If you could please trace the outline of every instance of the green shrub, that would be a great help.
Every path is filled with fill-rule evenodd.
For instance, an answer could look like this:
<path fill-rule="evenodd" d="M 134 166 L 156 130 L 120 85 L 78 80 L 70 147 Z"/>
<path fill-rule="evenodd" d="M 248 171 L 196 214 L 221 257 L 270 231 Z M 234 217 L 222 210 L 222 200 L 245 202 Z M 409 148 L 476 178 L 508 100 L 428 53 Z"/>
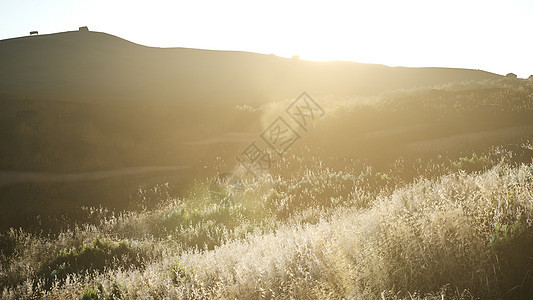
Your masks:
<path fill-rule="evenodd" d="M 107 268 L 122 268 L 126 269 L 143 267 L 145 263 L 146 259 L 141 251 L 135 248 L 130 246 L 124 241 L 117 243 L 107 240 L 102 240 L 97 237 L 89 244 L 85 244 L 69 249 L 64 249 L 60 251 L 56 258 L 44 265 L 39 273 L 49 287 L 53 280 L 62 281 L 69 274 L 78 274 L 82 275 L 88 271 L 103 271 Z"/>
<path fill-rule="evenodd" d="M 119 285 L 115 282 L 112 286 L 111 291 L 107 294 L 102 284 L 99 281 L 95 287 L 90 287 L 85 289 L 83 293 L 78 299 L 81 300 L 113 300 L 122 299 L 122 294 Z"/>
<path fill-rule="evenodd" d="M 493 165 L 488 156 L 486 155 L 478 156 L 475 152 L 470 158 L 466 157 L 462 157 L 457 161 L 451 163 L 456 169 L 465 171 L 469 173 L 481 171 L 485 171 Z"/>
<path fill-rule="evenodd" d="M 170 213 L 163 217 L 162 221 L 161 221 L 163 228 L 169 231 L 175 230 L 175 229 L 181 227 L 179 226 L 184 226 L 186 227 L 190 225 L 191 225 L 191 214 L 190 214 L 183 208 L 176 209 L 178 208 L 174 209 L 173 209 Z"/>

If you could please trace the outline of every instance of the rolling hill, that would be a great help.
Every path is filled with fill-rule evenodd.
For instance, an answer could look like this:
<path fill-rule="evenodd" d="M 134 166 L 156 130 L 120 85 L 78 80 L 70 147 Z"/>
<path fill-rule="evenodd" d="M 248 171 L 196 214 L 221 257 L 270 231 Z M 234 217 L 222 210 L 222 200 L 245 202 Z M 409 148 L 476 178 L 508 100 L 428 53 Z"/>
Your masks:
<path fill-rule="evenodd" d="M 304 91 L 317 96 L 325 95 L 346 96 L 357 94 L 371 94 L 393 89 L 427 86 L 458 81 L 497 78 L 501 75 L 477 70 L 434 68 L 409 68 L 347 62 L 314 62 L 253 53 L 233 51 L 218 51 L 182 48 L 156 48 L 139 45 L 109 34 L 97 32 L 72 31 L 59 33 L 0 40 L 0 99 L 19 99 L 92 102 L 118 100 L 133 101 L 137 100 L 204 101 L 214 100 L 238 103 L 256 103 L 291 98 Z"/>
<path fill-rule="evenodd" d="M 25 223 L 24 215 L 55 213 L 60 206 L 62 212 L 84 206 L 99 206 L 126 209 L 140 189 L 167 182 L 173 183 L 177 194 L 184 194 L 195 180 L 233 169 L 236 164 L 235 157 L 260 134 L 278 113 L 261 104 L 275 102 L 283 114 L 284 100 L 291 101 L 304 91 L 315 97 L 328 112 L 322 123 L 291 150 L 294 155 L 309 155 L 308 149 L 320 157 L 366 159 L 373 165 L 384 169 L 400 155 L 408 155 L 416 149 L 433 148 L 440 140 L 451 146 L 463 144 L 464 137 L 474 136 L 488 140 L 487 144 L 508 142 L 492 138 L 494 132 L 528 135 L 531 131 L 531 88 L 528 82 L 477 70 L 434 68 L 408 68 L 346 62 L 313 62 L 245 52 L 173 48 L 165 49 L 142 46 L 105 33 L 75 31 L 0 40 L 0 228 Z M 459 91 L 429 88 L 437 85 L 471 80 L 472 90 Z M 359 98 L 381 98 L 375 105 L 359 107 Z M 382 98 L 381 92 L 406 89 L 405 94 L 392 94 Z M 495 79 L 484 87 L 484 79 Z M 345 98 L 352 102 L 347 106 L 343 104 Z"/>
<path fill-rule="evenodd" d="M 430 68 L 404 68 L 346 62 L 312 62 L 244 52 L 149 48 L 103 33 L 83 31 L 0 40 L 0 299 L 162 299 L 274 299 L 533 299 L 533 80 L 473 70 Z M 306 90 L 314 101 L 296 97 Z"/>

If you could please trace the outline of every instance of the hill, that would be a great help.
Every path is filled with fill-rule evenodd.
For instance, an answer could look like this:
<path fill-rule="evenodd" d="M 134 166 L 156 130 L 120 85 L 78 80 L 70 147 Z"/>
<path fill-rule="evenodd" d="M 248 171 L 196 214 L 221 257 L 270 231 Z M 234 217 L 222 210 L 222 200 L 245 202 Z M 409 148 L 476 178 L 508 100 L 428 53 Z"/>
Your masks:
<path fill-rule="evenodd" d="M 306 298 L 311 299 L 532 299 L 533 293 L 533 80 L 505 77 L 481 71 L 432 68 L 400 68 L 348 62 L 309 62 L 253 53 L 176 48 L 164 49 L 145 47 L 107 34 L 92 32 L 70 32 L 0 41 L 0 175 L 0 299 L 130 299 L 141 298 L 206 299 Z M 296 97 L 306 90 L 323 112 L 316 119 L 288 110 L 307 107 Z M 251 176 L 244 167 L 256 167 L 260 163 L 257 176 Z M 238 163 L 236 157 L 247 158 L 248 165 Z"/>
<path fill-rule="evenodd" d="M 320 158 L 330 157 L 333 165 L 343 164 L 336 157 L 366 160 L 380 172 L 388 170 L 390 163 L 415 151 L 433 153 L 432 148 L 462 144 L 467 137 L 475 137 L 487 145 L 513 143 L 519 138 L 531 134 L 531 85 L 528 81 L 509 78 L 481 71 L 433 68 L 400 68 L 348 62 L 309 62 L 253 53 L 176 48 L 168 49 L 145 47 L 108 34 L 95 32 L 66 32 L 54 34 L 26 37 L 0 41 L 0 209 L 0 228 L 27 224 L 25 216 L 53 214 L 60 208 L 61 213 L 84 206 L 104 205 L 109 208 L 124 209 L 130 207 L 132 198 L 139 198 L 138 192 L 165 182 L 173 184 L 173 195 L 183 195 L 193 181 L 233 169 L 236 164 L 235 157 L 265 129 L 304 90 L 313 96 L 328 113 L 322 124 L 291 149 L 292 154 L 308 156 L 307 147 Z M 452 151 L 451 157 L 470 156 L 469 150 L 480 151 L 478 146 L 460 153 Z M 471 82 L 459 92 L 452 82 Z M 437 85 L 433 89 L 415 88 L 427 85 Z M 386 92 L 396 89 L 405 89 L 404 93 Z M 371 105 L 364 104 L 369 98 L 377 102 Z"/>
<path fill-rule="evenodd" d="M 294 97 L 303 91 L 318 96 L 326 95 L 349 96 L 356 94 L 368 95 L 392 89 L 428 86 L 459 81 L 499 78 L 499 75 L 477 70 L 434 68 L 409 68 L 347 62 L 316 62 L 282 58 L 277 56 L 235 51 L 218 51 L 182 48 L 156 48 L 139 45 L 109 34 L 97 32 L 72 31 L 60 33 L 0 40 L 0 99 L 19 99 L 90 102 L 115 100 L 138 101 L 168 100 L 175 101 L 223 100 L 235 103 L 266 102 Z"/>

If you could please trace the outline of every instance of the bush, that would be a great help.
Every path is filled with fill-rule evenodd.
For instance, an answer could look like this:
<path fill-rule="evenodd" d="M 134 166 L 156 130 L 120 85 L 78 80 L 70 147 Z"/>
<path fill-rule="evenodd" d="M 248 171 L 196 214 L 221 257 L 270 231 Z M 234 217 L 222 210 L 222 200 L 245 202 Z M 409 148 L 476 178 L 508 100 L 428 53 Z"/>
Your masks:
<path fill-rule="evenodd" d="M 477 172 L 486 170 L 493 165 L 493 164 L 487 155 L 478 156 L 475 152 L 470 158 L 466 157 L 462 157 L 457 161 L 451 164 L 458 170 L 462 170 L 468 173 Z"/>
<path fill-rule="evenodd" d="M 124 241 L 117 243 L 107 240 L 102 240 L 97 237 L 89 244 L 85 244 L 69 249 L 63 249 L 52 261 L 47 263 L 41 268 L 40 275 L 45 281 L 46 285 L 50 287 L 52 282 L 56 280 L 63 281 L 68 274 L 78 274 L 83 275 L 88 271 L 104 271 L 106 268 L 111 269 L 121 268 L 126 269 L 143 267 L 146 260 L 141 251 L 130 246 Z"/>
<path fill-rule="evenodd" d="M 97 287 L 92 287 L 85 289 L 82 295 L 77 299 L 82 300 L 113 300 L 122 299 L 122 295 L 118 283 L 113 283 L 111 291 L 107 294 L 102 284 L 99 281 L 96 286 Z"/>

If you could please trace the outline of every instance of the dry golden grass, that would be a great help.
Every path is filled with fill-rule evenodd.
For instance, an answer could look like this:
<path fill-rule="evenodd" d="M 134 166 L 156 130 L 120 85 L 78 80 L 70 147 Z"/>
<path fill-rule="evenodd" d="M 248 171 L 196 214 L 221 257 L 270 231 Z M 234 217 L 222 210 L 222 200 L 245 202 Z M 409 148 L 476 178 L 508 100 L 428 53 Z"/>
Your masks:
<path fill-rule="evenodd" d="M 396 298 L 459 299 L 470 298 L 495 299 L 506 295 L 513 298 L 531 294 L 533 262 L 533 169 L 527 165 L 516 167 L 500 164 L 484 173 L 455 173 L 432 180 L 422 179 L 388 193 L 382 193 L 365 209 L 350 204 L 321 209 L 316 207 L 307 208 L 276 224 L 265 221 L 254 230 L 242 229 L 253 223 L 253 217 L 232 227 L 227 223 L 220 223 L 210 229 L 205 228 L 209 222 L 217 224 L 215 219 L 180 225 L 181 229 L 155 237 L 156 222 L 180 205 L 177 201 L 152 212 L 133 213 L 103 220 L 97 225 L 80 228 L 63 233 L 53 239 L 35 236 L 19 231 L 7 233 L 15 248 L 9 258 L 4 254 L 0 276 L 5 284 L 1 297 L 7 299 L 39 297 L 54 298 L 96 297 L 100 299 L 116 297 L 125 298 L 243 299 L 270 298 L 326 299 L 344 298 L 353 299 Z M 98 236 L 111 240 L 123 240 L 130 248 L 143 255 L 147 263 L 143 267 L 129 268 L 125 266 L 72 274 L 46 288 L 44 279 L 38 277 L 40 266 L 62 250 L 87 242 Z M 207 234 L 218 241 L 204 250 L 201 245 L 184 243 L 186 234 L 198 237 Z M 207 219 L 215 206 L 198 213 Z M 350 193 L 351 197 L 358 197 L 358 193 Z M 230 211 L 228 217 L 237 216 Z"/>

